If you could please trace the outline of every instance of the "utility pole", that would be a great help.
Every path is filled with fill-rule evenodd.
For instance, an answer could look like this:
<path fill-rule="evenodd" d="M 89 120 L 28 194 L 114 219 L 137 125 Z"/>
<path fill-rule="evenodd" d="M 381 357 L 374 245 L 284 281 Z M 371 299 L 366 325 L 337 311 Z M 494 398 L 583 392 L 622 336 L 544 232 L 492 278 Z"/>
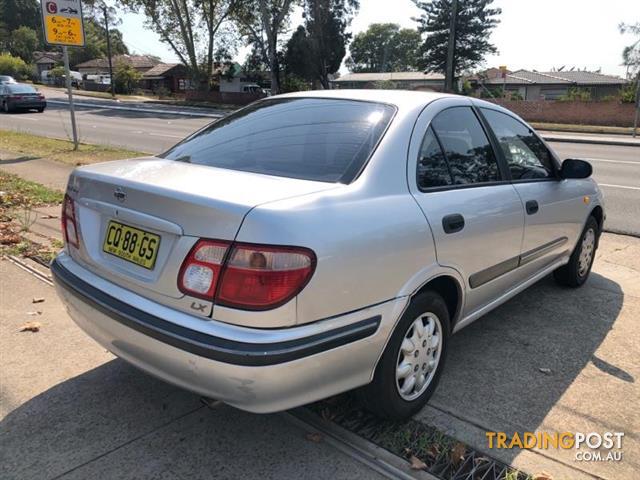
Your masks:
<path fill-rule="evenodd" d="M 458 0 L 452 0 L 451 5 L 451 9 L 450 30 L 448 42 L 447 59 L 445 77 L 445 90 L 448 92 L 454 92 L 455 70 L 454 60 L 455 58 L 455 43 L 456 29 Z"/>
<path fill-rule="evenodd" d="M 74 151 L 78 149 L 78 139 L 74 104 L 72 90 L 72 85 L 69 62 L 68 52 L 68 48 L 66 45 L 62 47 L 63 51 L 63 57 L 65 72 L 65 78 L 68 95 L 69 104 L 71 121 L 74 147 Z"/>
<path fill-rule="evenodd" d="M 635 112 L 633 132 L 633 138 L 636 138 L 640 115 L 640 69 L 636 78 L 637 86 L 636 84 Z"/>
<path fill-rule="evenodd" d="M 109 69 L 111 95 L 114 100 L 115 98 L 115 85 L 113 73 L 112 58 L 111 46 L 109 30 L 108 14 L 107 7 L 106 3 L 102 2 L 102 8 L 104 16 L 106 34 L 107 44 L 107 49 Z"/>

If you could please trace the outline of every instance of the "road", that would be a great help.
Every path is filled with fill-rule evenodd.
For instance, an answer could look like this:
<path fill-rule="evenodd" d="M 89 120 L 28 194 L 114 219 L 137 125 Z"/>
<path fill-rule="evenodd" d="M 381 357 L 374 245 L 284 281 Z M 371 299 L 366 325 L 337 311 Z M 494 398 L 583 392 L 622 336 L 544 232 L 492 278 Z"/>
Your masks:
<path fill-rule="evenodd" d="M 82 142 L 112 145 L 150 153 L 158 153 L 164 151 L 189 134 L 214 120 L 213 116 L 224 114 L 224 112 L 192 108 L 186 109 L 188 116 L 177 113 L 178 107 L 173 106 L 106 102 L 98 99 L 77 97 L 77 102 L 96 106 L 78 106 L 77 118 L 80 138 Z M 562 158 L 581 158 L 589 160 L 594 168 L 594 177 L 600 184 L 606 196 L 607 208 L 606 229 L 619 233 L 629 233 L 640 236 L 640 147 L 631 147 L 562 142 L 550 144 Z M 44 113 L 19 113 L 0 117 L 0 128 L 22 131 L 59 138 L 70 138 L 71 129 L 67 106 L 57 103 L 51 103 Z M 61 101 L 60 92 L 55 92 L 48 100 Z"/>

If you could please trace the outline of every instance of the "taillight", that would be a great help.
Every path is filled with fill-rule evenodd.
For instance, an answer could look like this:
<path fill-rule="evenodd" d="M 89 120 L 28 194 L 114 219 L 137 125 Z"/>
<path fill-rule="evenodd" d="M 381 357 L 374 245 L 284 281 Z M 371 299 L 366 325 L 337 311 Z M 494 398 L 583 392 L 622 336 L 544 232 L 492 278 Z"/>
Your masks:
<path fill-rule="evenodd" d="M 75 204 L 72 198 L 67 193 L 65 195 L 62 206 L 61 222 L 62 230 L 65 242 L 72 245 L 77 249 L 79 246 L 79 241 L 77 224 L 75 212 Z"/>
<path fill-rule="evenodd" d="M 282 305 L 294 297 L 306 286 L 314 271 L 316 262 L 315 254 L 309 249 L 298 247 L 257 245 L 251 244 L 230 244 L 226 242 L 207 240 L 199 240 L 185 260 L 180 271 L 178 285 L 183 293 L 214 301 L 220 305 L 248 310 L 266 310 Z"/>
<path fill-rule="evenodd" d="M 274 308 L 287 302 L 301 291 L 309 280 L 315 267 L 315 256 L 311 250 L 295 247 L 285 247 L 241 244 L 234 247 L 225 266 L 222 279 L 216 297 L 216 304 L 245 309 L 260 310 Z"/>
<path fill-rule="evenodd" d="M 202 298 L 213 300 L 215 289 L 219 279 L 223 263 L 229 244 L 228 242 L 215 241 L 211 240 L 201 240 L 196 243 L 183 263 L 179 275 L 178 287 L 185 294 Z"/>

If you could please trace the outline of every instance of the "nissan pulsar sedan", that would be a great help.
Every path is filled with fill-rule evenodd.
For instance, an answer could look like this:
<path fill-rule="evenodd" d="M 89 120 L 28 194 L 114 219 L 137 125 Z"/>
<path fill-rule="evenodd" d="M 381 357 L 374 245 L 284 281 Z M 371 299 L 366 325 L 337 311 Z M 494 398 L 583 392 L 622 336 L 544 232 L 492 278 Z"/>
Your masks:
<path fill-rule="evenodd" d="M 562 162 L 525 121 L 495 104 L 460 96 L 408 91 L 340 90 L 289 94 L 264 99 L 208 125 L 157 157 L 112 162 L 76 168 L 70 177 L 61 215 L 66 246 L 51 265 L 57 288 L 75 322 L 97 342 L 126 361 L 172 384 L 253 412 L 273 412 L 304 404 L 357 388 L 366 407 L 385 418 L 403 418 L 417 412 L 434 392 L 443 369 L 451 335 L 552 272 L 559 284 L 577 287 L 587 281 L 605 219 L 602 194 L 591 177 L 591 165 L 571 158 Z"/>

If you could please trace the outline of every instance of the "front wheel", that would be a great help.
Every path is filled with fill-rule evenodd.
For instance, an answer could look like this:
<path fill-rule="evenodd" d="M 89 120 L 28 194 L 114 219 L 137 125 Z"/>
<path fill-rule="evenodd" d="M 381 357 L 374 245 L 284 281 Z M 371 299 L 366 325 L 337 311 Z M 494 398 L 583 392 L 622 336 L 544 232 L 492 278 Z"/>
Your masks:
<path fill-rule="evenodd" d="M 10 111 L 10 109 L 7 102 L 3 102 L 3 112 L 5 113 L 9 113 Z"/>
<path fill-rule="evenodd" d="M 581 236 L 567 264 L 559 268 L 554 271 L 554 277 L 557 282 L 562 285 L 572 287 L 578 287 L 584 284 L 588 277 L 592 267 L 598 243 L 599 227 L 595 218 L 591 215 L 587 221 Z"/>
<path fill-rule="evenodd" d="M 431 291 L 427 291 L 414 297 L 395 329 L 380 360 L 372 382 L 359 391 L 361 401 L 367 409 L 381 417 L 398 420 L 407 418 L 418 412 L 427 402 L 435 390 L 444 366 L 446 356 L 450 327 L 449 313 L 445 303 L 441 296 Z"/>

